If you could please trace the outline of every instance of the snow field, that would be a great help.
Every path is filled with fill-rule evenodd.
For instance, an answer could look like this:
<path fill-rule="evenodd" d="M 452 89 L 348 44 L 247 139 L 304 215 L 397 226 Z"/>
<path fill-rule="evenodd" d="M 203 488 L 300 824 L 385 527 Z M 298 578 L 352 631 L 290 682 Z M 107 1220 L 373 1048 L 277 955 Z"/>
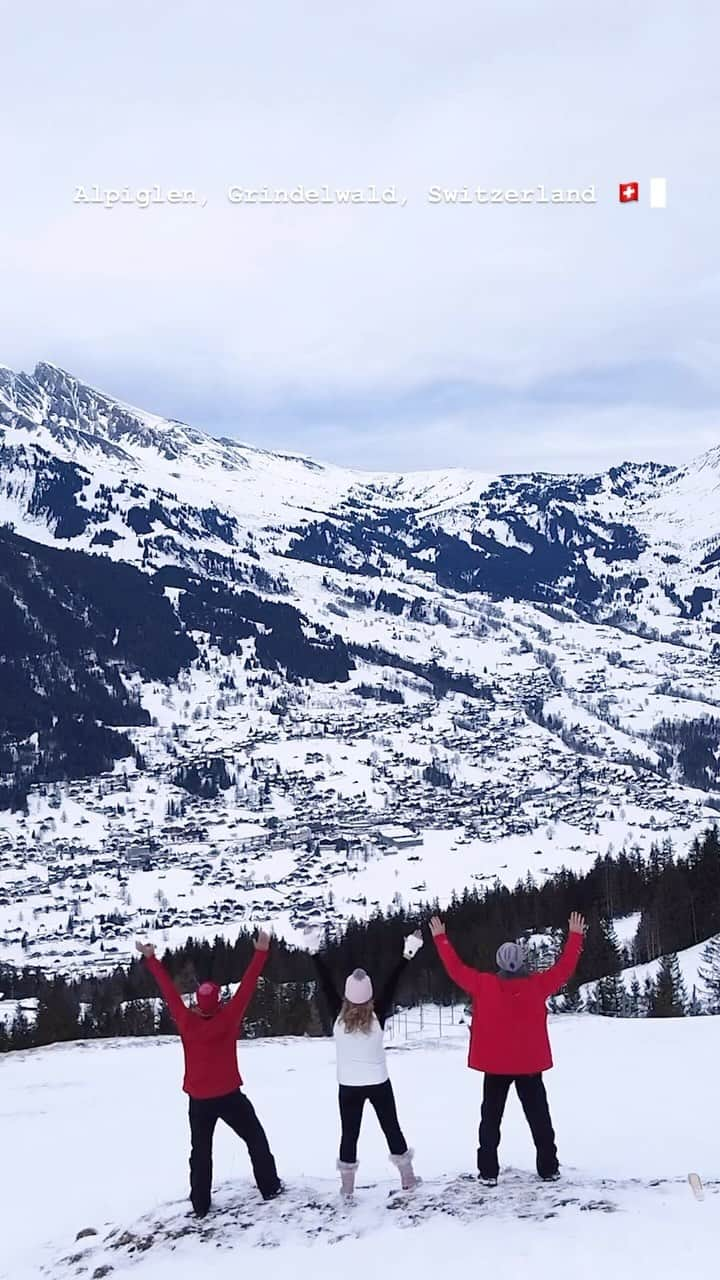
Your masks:
<path fill-rule="evenodd" d="M 418 1207 L 391 1214 L 386 1196 L 397 1182 L 371 1111 L 361 1132 L 358 1204 L 340 1230 L 313 1235 L 308 1195 L 337 1216 L 334 1166 L 338 1141 L 333 1051 L 329 1040 L 277 1040 L 240 1043 L 240 1062 L 247 1090 L 267 1130 L 289 1193 L 284 1206 L 257 1203 L 244 1147 L 230 1132 L 218 1126 L 215 1149 L 216 1218 L 212 1236 L 205 1240 L 186 1215 L 188 1137 L 185 1099 L 180 1090 L 181 1050 L 177 1040 L 110 1041 L 73 1044 L 9 1055 L 0 1062 L 3 1146 L 13 1157 L 2 1162 L 3 1252 L 0 1275 L 16 1280 L 77 1274 L 60 1261 L 73 1254 L 78 1230 L 138 1230 L 145 1215 L 156 1224 L 179 1224 L 178 1238 L 140 1253 L 117 1250 L 113 1269 L 150 1280 L 191 1280 L 209 1261 L 220 1280 L 255 1266 L 269 1279 L 295 1274 L 360 1277 L 379 1265 L 426 1277 L 469 1258 L 496 1280 L 532 1272 L 533 1280 L 614 1274 L 624 1280 L 643 1272 L 657 1278 L 688 1274 L 709 1275 L 715 1263 L 720 1200 L 711 1182 L 720 1174 L 714 1064 L 720 1045 L 720 1020 L 615 1021 L 576 1016 L 551 1020 L 556 1067 L 546 1079 L 565 1177 L 551 1192 L 563 1206 L 550 1218 L 543 1217 L 548 1191 L 534 1181 L 532 1144 L 516 1099 L 511 1096 L 504 1126 L 501 1162 L 526 1174 L 508 1174 L 489 1202 L 458 1197 L 458 1218 Z M 466 1028 L 457 1026 L 439 1040 L 428 1017 L 425 1036 L 390 1040 L 388 1058 L 401 1120 L 429 1194 L 473 1168 L 482 1079 L 465 1067 Z M 695 1202 L 684 1179 L 696 1168 L 708 1184 L 705 1203 Z M 579 1187 L 584 1204 L 611 1202 L 616 1212 L 588 1212 L 571 1202 Z M 232 1219 L 233 1205 L 260 1234 Z M 626 1180 L 670 1180 L 656 1188 Z M 517 1178 L 522 1182 L 518 1213 L 514 1211 Z M 252 1249 L 264 1240 L 275 1248 Z"/>

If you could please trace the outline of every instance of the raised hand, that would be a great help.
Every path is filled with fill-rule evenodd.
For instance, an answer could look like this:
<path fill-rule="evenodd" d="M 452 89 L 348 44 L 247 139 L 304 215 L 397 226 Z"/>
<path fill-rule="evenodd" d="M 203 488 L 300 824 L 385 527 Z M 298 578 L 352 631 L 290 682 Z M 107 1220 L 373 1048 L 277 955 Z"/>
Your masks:
<path fill-rule="evenodd" d="M 260 951 L 265 951 L 269 950 L 271 939 L 270 932 L 260 929 L 254 943 L 255 948 Z"/>
<path fill-rule="evenodd" d="M 153 944 L 138 942 L 136 944 L 136 950 L 146 959 L 155 957 L 155 948 Z"/>
<path fill-rule="evenodd" d="M 572 933 L 584 934 L 586 930 L 586 922 L 583 916 L 577 912 L 572 912 L 569 919 L 569 932 Z"/>
<path fill-rule="evenodd" d="M 437 916 L 433 916 L 429 922 L 430 932 L 433 937 L 444 935 L 446 931 L 445 925 L 441 919 Z"/>

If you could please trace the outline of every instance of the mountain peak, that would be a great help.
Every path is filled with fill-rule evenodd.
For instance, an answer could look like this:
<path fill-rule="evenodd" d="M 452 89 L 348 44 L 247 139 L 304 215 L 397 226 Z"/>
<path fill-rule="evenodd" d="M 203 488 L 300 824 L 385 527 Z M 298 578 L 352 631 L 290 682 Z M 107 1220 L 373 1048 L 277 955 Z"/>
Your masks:
<path fill-rule="evenodd" d="M 34 377 L 39 380 L 45 373 L 49 371 L 53 373 L 60 373 L 69 378 L 76 380 L 73 375 L 63 367 L 52 362 L 43 360 L 36 363 L 33 373 Z"/>
<path fill-rule="evenodd" d="M 48 361 L 39 361 L 34 367 L 32 378 L 38 385 L 51 394 L 59 387 L 72 387 L 77 388 L 83 385 L 75 376 L 60 366 Z"/>

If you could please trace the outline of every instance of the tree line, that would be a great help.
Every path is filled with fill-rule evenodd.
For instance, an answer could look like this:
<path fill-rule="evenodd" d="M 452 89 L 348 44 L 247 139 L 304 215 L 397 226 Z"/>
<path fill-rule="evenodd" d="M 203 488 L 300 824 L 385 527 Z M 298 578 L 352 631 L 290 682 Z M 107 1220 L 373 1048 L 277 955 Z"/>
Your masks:
<path fill-rule="evenodd" d="M 498 882 L 454 896 L 444 914 L 451 939 L 467 964 L 493 970 L 495 951 L 502 940 L 528 939 L 531 963 L 540 967 L 552 961 L 560 945 L 572 909 L 587 916 L 588 930 L 582 957 L 570 987 L 552 1006 L 557 1011 L 583 1010 L 608 1016 L 651 1017 L 720 1012 L 720 836 L 715 825 L 679 856 L 669 839 L 653 846 L 647 858 L 637 848 L 597 857 L 585 873 L 563 868 L 539 885 L 529 873 L 511 889 Z M 148 972 L 134 960 L 105 976 L 49 977 L 37 968 L 0 966 L 0 990 L 6 999 L 37 1002 L 34 1020 L 19 1011 L 10 1025 L 0 1025 L 0 1051 L 80 1038 L 172 1033 L 174 1029 Z M 245 1030 L 248 1035 L 318 1034 L 329 1030 L 323 1005 L 315 1000 L 315 970 L 310 952 L 275 941 Z M 397 960 L 405 933 L 424 925 L 439 905 L 435 901 L 412 910 L 377 911 L 368 919 L 326 925 L 322 947 L 339 984 L 359 964 L 381 980 Z M 252 935 L 243 929 L 235 939 L 189 940 L 182 947 L 166 951 L 163 958 L 181 993 L 191 992 L 199 981 L 212 980 L 225 989 L 239 981 L 252 956 Z M 398 996 L 399 1004 L 448 1003 L 463 999 L 446 975 L 429 941 L 405 972 Z M 705 941 L 700 989 L 687 993 L 682 982 L 676 952 Z M 623 981 L 622 970 L 661 959 L 655 979 Z M 633 915 L 638 917 L 633 937 L 620 945 L 613 921 Z"/>

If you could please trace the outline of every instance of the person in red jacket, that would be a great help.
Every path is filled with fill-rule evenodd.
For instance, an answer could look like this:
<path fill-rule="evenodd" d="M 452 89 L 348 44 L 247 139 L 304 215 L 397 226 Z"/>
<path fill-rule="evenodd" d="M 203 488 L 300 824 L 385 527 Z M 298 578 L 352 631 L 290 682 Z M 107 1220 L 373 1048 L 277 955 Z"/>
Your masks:
<path fill-rule="evenodd" d="M 566 984 L 579 962 L 586 923 L 580 914 L 570 915 L 568 937 L 558 962 L 543 972 L 527 974 L 524 949 L 516 943 L 505 943 L 497 951 L 498 974 L 478 971 L 462 962 L 446 935 L 444 923 L 435 915 L 429 925 L 441 960 L 450 978 L 473 999 L 468 1067 L 485 1073 L 477 1156 L 478 1175 L 485 1184 L 496 1185 L 499 1171 L 498 1150 L 502 1118 L 510 1086 L 514 1083 L 536 1146 L 537 1172 L 544 1181 L 559 1178 L 559 1166 L 553 1130 L 542 1073 L 553 1066 L 548 1034 L 546 1000 Z"/>
<path fill-rule="evenodd" d="M 223 1005 L 218 984 L 207 982 L 198 986 L 194 1006 L 186 1006 L 167 971 L 157 958 L 153 945 L 137 943 L 137 948 L 157 983 L 182 1040 L 185 1063 L 183 1089 L 189 1096 L 189 1117 L 191 1133 L 190 1176 L 191 1201 L 196 1215 L 202 1218 L 208 1213 L 211 1201 L 213 1133 L 217 1122 L 221 1118 L 247 1145 L 256 1183 L 264 1199 L 272 1199 L 283 1190 L 265 1132 L 250 1101 L 241 1089 L 242 1081 L 238 1068 L 236 1046 L 242 1020 L 249 1005 L 268 956 L 270 936 L 261 930 L 255 942 L 255 954 L 233 997 Z"/>

